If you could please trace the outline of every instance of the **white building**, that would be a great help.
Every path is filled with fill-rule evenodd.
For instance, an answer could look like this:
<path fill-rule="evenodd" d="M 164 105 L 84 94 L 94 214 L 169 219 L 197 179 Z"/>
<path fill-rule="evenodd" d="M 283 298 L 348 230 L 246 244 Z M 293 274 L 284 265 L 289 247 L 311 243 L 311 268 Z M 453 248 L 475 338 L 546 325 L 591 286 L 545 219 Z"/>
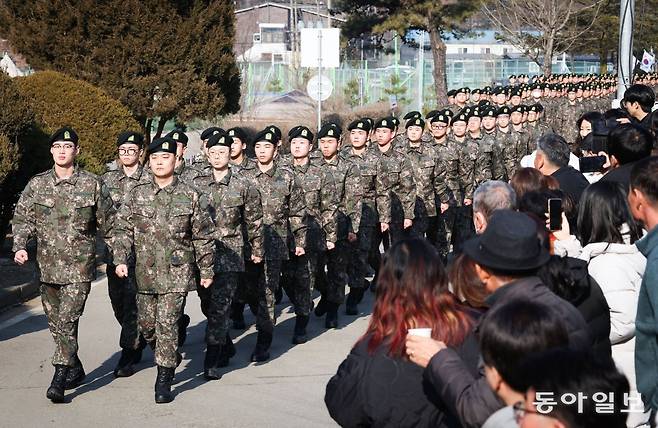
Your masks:
<path fill-rule="evenodd" d="M 522 51 L 507 42 L 496 39 L 496 32 L 492 30 L 477 30 L 473 36 L 457 39 L 453 35 L 448 35 L 449 39 L 445 41 L 447 55 L 492 55 L 500 57 L 517 57 L 523 55 Z"/>
<path fill-rule="evenodd" d="M 8 41 L 6 40 L 0 39 L 0 70 L 12 77 L 24 76 L 32 73 L 31 67 L 30 67 L 22 56 L 14 53 Z"/>

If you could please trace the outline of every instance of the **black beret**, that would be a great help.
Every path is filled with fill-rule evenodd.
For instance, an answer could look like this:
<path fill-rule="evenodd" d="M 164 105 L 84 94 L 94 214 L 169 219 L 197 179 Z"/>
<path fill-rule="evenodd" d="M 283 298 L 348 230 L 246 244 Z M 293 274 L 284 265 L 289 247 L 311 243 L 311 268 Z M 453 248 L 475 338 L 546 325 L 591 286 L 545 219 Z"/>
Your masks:
<path fill-rule="evenodd" d="M 225 133 L 225 132 L 222 128 L 216 127 L 209 127 L 202 132 L 200 136 L 201 140 L 207 140 L 213 135 L 219 133 Z"/>
<path fill-rule="evenodd" d="M 469 114 L 469 112 L 465 109 L 463 109 L 455 115 L 452 119 L 451 121 L 451 125 L 453 125 L 457 122 L 468 122 Z"/>
<path fill-rule="evenodd" d="M 426 120 L 429 120 L 437 114 L 439 113 L 439 110 L 433 110 L 429 112 L 428 112 L 425 117 Z"/>
<path fill-rule="evenodd" d="M 456 95 L 457 94 L 461 93 L 468 94 L 470 93 L 470 89 L 467 87 L 462 87 L 464 88 L 460 88 L 456 91 Z"/>
<path fill-rule="evenodd" d="M 51 145 L 55 142 L 60 141 L 65 141 L 74 143 L 76 146 L 78 143 L 78 136 L 76 132 L 72 128 L 68 126 L 64 126 L 53 133 L 50 138 L 49 142 Z"/>
<path fill-rule="evenodd" d="M 517 96 L 521 97 L 522 96 L 522 92 L 521 88 L 515 88 L 511 90 L 511 96 Z"/>
<path fill-rule="evenodd" d="M 233 138 L 225 133 L 218 133 L 211 135 L 206 144 L 206 148 L 210 149 L 211 147 L 218 146 L 222 146 L 230 148 L 233 142 Z"/>
<path fill-rule="evenodd" d="M 528 107 L 528 112 L 541 112 L 543 111 L 543 107 L 541 104 L 537 103 Z"/>
<path fill-rule="evenodd" d="M 148 153 L 150 154 L 158 152 L 164 152 L 171 153 L 175 154 L 177 150 L 177 142 L 169 136 L 154 139 L 148 147 Z"/>
<path fill-rule="evenodd" d="M 165 136 L 170 138 L 176 142 L 185 145 L 187 145 L 188 141 L 188 137 L 186 135 L 182 130 L 178 129 L 174 129 L 169 133 Z"/>
<path fill-rule="evenodd" d="M 350 131 L 355 129 L 362 130 L 368 132 L 370 131 L 372 125 L 371 120 L 365 119 L 358 119 L 353 121 L 349 124 L 347 128 L 349 132 Z"/>
<path fill-rule="evenodd" d="M 456 90 L 449 90 L 447 93 L 447 95 L 448 97 L 455 96 L 457 92 Z"/>
<path fill-rule="evenodd" d="M 282 132 L 281 132 L 280 128 L 275 125 L 269 125 L 265 128 L 267 129 L 271 132 L 272 132 L 277 136 L 277 140 L 280 140 L 282 136 Z"/>
<path fill-rule="evenodd" d="M 477 107 L 481 107 L 486 105 L 490 105 L 492 103 L 488 100 L 480 100 L 477 105 L 479 106 Z"/>
<path fill-rule="evenodd" d="M 431 118 L 430 123 L 434 123 L 439 122 L 447 124 L 445 125 L 450 125 L 451 118 L 452 116 L 446 113 L 451 111 L 446 109 L 441 111 L 440 111 L 435 115 Z"/>
<path fill-rule="evenodd" d="M 481 117 L 495 117 L 497 116 L 495 107 L 491 106 L 484 106 L 481 110 L 480 108 L 480 113 Z"/>
<path fill-rule="evenodd" d="M 386 128 L 391 130 L 395 130 L 396 125 L 391 117 L 380 118 L 376 123 L 375 122 L 374 129 L 382 128 Z"/>
<path fill-rule="evenodd" d="M 247 142 L 247 136 L 243 129 L 239 127 L 235 127 L 228 130 L 227 131 L 227 135 L 231 136 L 233 139 L 238 138 L 244 144 L 248 143 Z"/>
<path fill-rule="evenodd" d="M 515 112 L 522 113 L 524 112 L 525 108 L 523 105 L 518 105 L 516 106 L 512 106 L 510 109 L 510 114 Z"/>
<path fill-rule="evenodd" d="M 494 95 L 505 94 L 506 92 L 504 88 L 500 86 L 498 86 L 494 88 L 492 92 L 493 94 Z"/>
<path fill-rule="evenodd" d="M 411 111 L 404 115 L 403 120 L 406 120 L 418 118 L 422 117 L 422 114 L 418 111 Z"/>
<path fill-rule="evenodd" d="M 424 129 L 425 125 L 425 121 L 421 118 L 412 118 L 406 122 L 406 124 L 405 128 L 408 128 L 412 126 L 418 126 Z"/>
<path fill-rule="evenodd" d="M 477 88 L 473 90 L 472 90 L 471 94 L 482 94 L 482 89 Z"/>
<path fill-rule="evenodd" d="M 254 139 L 254 144 L 260 142 L 267 142 L 277 146 L 280 140 L 280 137 L 268 127 L 257 134 Z"/>
<path fill-rule="evenodd" d="M 119 134 L 117 141 L 117 146 L 124 144 L 134 144 L 140 147 L 142 147 L 144 143 L 144 137 L 141 133 L 133 131 L 124 131 Z"/>
<path fill-rule="evenodd" d="M 499 108 L 496 113 L 497 116 L 504 115 L 510 115 L 511 112 L 509 107 L 507 106 L 503 106 Z"/>
<path fill-rule="evenodd" d="M 328 123 L 323 125 L 318 132 L 317 138 L 318 140 L 322 138 L 329 137 L 339 139 L 341 134 L 341 130 L 336 124 L 332 123 Z"/>
<path fill-rule="evenodd" d="M 392 115 L 391 120 L 394 124 L 396 128 L 397 127 L 400 125 L 400 121 L 397 117 L 393 117 Z"/>
<path fill-rule="evenodd" d="M 306 139 L 310 142 L 312 142 L 314 138 L 314 134 L 310 131 L 310 129 L 304 126 L 297 126 L 290 130 L 289 135 L 289 139 L 291 140 L 295 138 L 302 138 Z"/>
<path fill-rule="evenodd" d="M 480 118 L 482 117 L 480 109 L 477 107 L 476 107 L 469 110 L 468 118 L 475 117 Z"/>

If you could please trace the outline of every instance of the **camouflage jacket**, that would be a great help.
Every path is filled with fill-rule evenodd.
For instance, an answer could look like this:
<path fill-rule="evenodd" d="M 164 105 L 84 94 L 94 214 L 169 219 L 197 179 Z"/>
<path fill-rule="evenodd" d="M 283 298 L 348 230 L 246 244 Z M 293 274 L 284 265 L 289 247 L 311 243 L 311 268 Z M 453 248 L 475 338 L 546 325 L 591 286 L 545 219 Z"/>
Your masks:
<path fill-rule="evenodd" d="M 495 130 L 491 133 L 487 133 L 484 129 L 478 142 L 478 155 L 477 153 L 478 160 L 475 172 L 474 185 L 476 189 L 484 182 L 488 180 L 496 179 L 498 178 L 494 178 L 495 164 L 495 157 L 496 135 Z"/>
<path fill-rule="evenodd" d="M 338 202 L 332 193 L 331 183 L 328 181 L 329 177 L 317 164 L 309 159 L 305 165 L 296 165 L 292 167 L 295 177 L 302 187 L 304 196 L 305 212 L 304 222 L 307 228 L 306 235 L 306 242 L 302 245 L 308 252 L 321 252 L 326 250 L 326 242 L 330 233 L 335 234 L 334 220 L 338 210 Z"/>
<path fill-rule="evenodd" d="M 215 225 L 215 253 L 214 272 L 243 272 L 245 268 L 245 236 L 252 255 L 263 258 L 262 213 L 261 199 L 258 190 L 247 180 L 239 176 L 230 169 L 227 174 L 221 181 L 216 181 L 212 175 L 195 177 L 194 183 L 197 189 L 203 194 L 206 199 L 208 211 Z"/>
<path fill-rule="evenodd" d="M 360 175 L 361 201 L 361 205 L 362 209 L 359 224 L 352 224 L 355 233 L 363 227 L 375 227 L 379 221 L 376 204 L 377 196 L 377 180 L 378 158 L 371 148 L 367 148 L 362 155 L 355 154 L 351 147 L 352 146 L 348 146 L 349 150 L 341 152 L 341 157 L 355 165 L 357 173 Z"/>
<path fill-rule="evenodd" d="M 508 132 L 503 132 L 498 128 L 496 132 L 496 144 L 495 149 L 496 167 L 493 176 L 506 182 L 510 179 L 518 166 L 516 162 L 516 136 L 510 126 Z"/>
<path fill-rule="evenodd" d="M 437 215 L 435 190 L 437 186 L 437 181 L 442 179 L 437 173 L 436 154 L 430 144 L 423 142 L 417 147 L 413 147 L 409 144 L 403 150 L 411 163 L 415 188 L 415 203 L 414 214 L 415 218 L 430 217 Z"/>
<path fill-rule="evenodd" d="M 514 142 L 515 142 L 514 149 L 514 159 L 516 165 L 520 165 L 521 159 L 525 156 L 531 153 L 530 147 L 532 144 L 532 133 L 526 128 L 522 126 L 520 130 L 516 130 L 512 125 L 511 130 L 515 137 Z"/>
<path fill-rule="evenodd" d="M 150 182 L 152 178 L 147 170 L 140 165 L 131 176 L 127 176 L 121 166 L 116 170 L 109 171 L 102 175 L 101 178 L 109 190 L 116 212 L 120 209 L 122 202 L 125 197 L 132 189 L 136 185 L 146 182 Z M 105 256 L 106 263 L 113 264 L 112 253 L 107 248 Z M 127 265 L 134 266 L 134 254 L 131 254 L 127 261 Z"/>
<path fill-rule="evenodd" d="M 304 223 L 305 207 L 302 187 L 291 171 L 276 164 L 276 161 L 268 171 L 262 172 L 257 166 L 254 170 L 242 171 L 250 173 L 250 179 L 260 192 L 263 211 L 263 218 L 264 254 L 266 260 L 288 260 L 288 229 L 289 227 L 296 246 L 303 246 L 306 241 L 306 227 Z"/>
<path fill-rule="evenodd" d="M 207 207 L 202 205 L 202 195 L 192 185 L 184 183 L 175 175 L 172 183 L 162 189 L 153 181 L 135 186 L 125 199 L 116 216 L 116 244 L 114 248 L 115 264 L 124 264 L 134 247 L 136 258 L 136 274 L 137 290 L 142 293 L 161 294 L 194 290 L 196 286 L 194 273 L 196 264 L 200 270 L 201 278 L 213 278 L 214 238 L 215 229 Z"/>
<path fill-rule="evenodd" d="M 559 128 L 557 130 L 560 135 L 564 137 L 572 150 L 578 135 L 578 130 L 575 123 L 581 114 L 581 105 L 577 103 L 574 106 L 567 101 L 560 105 L 557 116 L 560 118 Z"/>
<path fill-rule="evenodd" d="M 13 252 L 26 249 L 27 241 L 35 237 L 37 245 L 37 260 L 41 273 L 41 281 L 46 283 L 65 284 L 92 281 L 95 277 L 96 235 L 98 231 L 105 241 L 111 240 L 113 217 L 115 211 L 109 191 L 99 177 L 83 170 L 76 166 L 71 178 L 58 180 L 54 169 L 38 174 L 31 179 L 23 191 L 16 206 L 12 222 Z"/>
<path fill-rule="evenodd" d="M 196 168 L 192 166 L 188 165 L 183 161 L 175 170 L 175 175 L 177 175 L 180 181 L 184 183 L 189 184 L 193 183 L 193 181 L 197 176 L 202 175 L 202 172 Z"/>
<path fill-rule="evenodd" d="M 457 141 L 454 137 L 450 136 L 447 143 L 449 148 L 448 169 L 448 174 L 452 177 L 458 177 L 458 183 L 451 183 L 451 188 L 456 196 L 456 201 L 458 205 L 462 204 L 464 199 L 472 199 L 474 191 L 475 174 L 475 170 L 477 166 L 478 143 L 468 135 L 463 142 Z"/>
<path fill-rule="evenodd" d="M 378 156 L 378 163 L 376 187 L 377 191 L 377 209 L 381 223 L 402 223 L 404 219 L 414 219 L 415 193 L 415 188 L 411 163 L 405 155 L 391 146 L 389 150 L 383 153 L 378 149 L 374 151 Z"/>
<path fill-rule="evenodd" d="M 337 205 L 338 209 L 336 212 L 333 220 L 326 229 L 327 233 L 327 241 L 334 242 L 347 239 L 348 232 L 357 232 L 361 219 L 362 207 L 361 203 L 363 191 L 361 184 L 361 178 L 358 167 L 354 164 L 337 156 L 335 159 L 329 162 L 323 159 L 318 161 L 322 169 L 328 177 L 326 181 L 330 189 L 328 193 L 333 200 L 333 204 Z"/>
<path fill-rule="evenodd" d="M 528 148 L 529 152 L 531 153 L 535 151 L 537 147 L 537 141 L 543 136 L 549 133 L 552 133 L 553 131 L 546 123 L 535 121 L 537 122 L 528 122 L 526 126 L 526 130 L 531 134 L 529 147 Z"/>
<path fill-rule="evenodd" d="M 441 203 L 454 205 L 456 202 L 455 195 L 452 190 L 448 185 L 449 182 L 458 182 L 458 177 L 448 177 L 449 168 L 448 167 L 448 160 L 451 158 L 450 153 L 450 149 L 448 146 L 447 139 L 442 143 L 437 143 L 434 141 L 432 145 L 435 156 L 435 160 L 436 166 L 435 170 L 436 178 L 434 183 L 435 185 L 435 192 L 437 203 Z"/>
<path fill-rule="evenodd" d="M 244 170 L 251 170 L 256 169 L 257 165 L 256 161 L 251 158 L 247 157 L 249 156 L 244 156 L 243 161 L 239 164 L 231 164 L 231 168 L 237 172 L 239 173 Z"/>

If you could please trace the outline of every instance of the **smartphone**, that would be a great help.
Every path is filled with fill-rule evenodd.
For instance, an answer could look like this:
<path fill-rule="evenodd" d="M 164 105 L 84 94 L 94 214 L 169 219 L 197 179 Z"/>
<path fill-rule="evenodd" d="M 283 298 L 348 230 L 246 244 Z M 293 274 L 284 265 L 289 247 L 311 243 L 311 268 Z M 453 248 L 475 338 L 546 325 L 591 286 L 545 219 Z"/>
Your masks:
<path fill-rule="evenodd" d="M 581 173 L 599 172 L 603 172 L 603 166 L 606 162 L 606 156 L 591 156 L 589 157 L 583 157 L 579 159 L 579 168 Z"/>
<path fill-rule="evenodd" d="M 562 199 L 558 198 L 550 198 L 548 201 L 549 230 L 551 231 L 562 230 L 562 215 L 563 211 L 562 204 Z"/>

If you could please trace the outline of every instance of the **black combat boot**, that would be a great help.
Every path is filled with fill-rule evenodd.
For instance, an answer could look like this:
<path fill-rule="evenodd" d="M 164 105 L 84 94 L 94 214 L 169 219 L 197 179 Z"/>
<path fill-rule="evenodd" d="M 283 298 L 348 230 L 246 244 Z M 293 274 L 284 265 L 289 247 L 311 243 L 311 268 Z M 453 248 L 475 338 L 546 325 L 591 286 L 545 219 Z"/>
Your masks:
<path fill-rule="evenodd" d="M 74 364 L 71 368 L 70 366 L 67 374 L 66 379 L 65 390 L 73 389 L 84 383 L 86 375 L 82 364 L 77 355 L 76 355 L 74 360 Z"/>
<path fill-rule="evenodd" d="M 251 362 L 262 362 L 266 361 L 270 358 L 269 349 L 271 345 L 273 337 L 272 333 L 261 330 L 259 330 L 258 333 L 256 346 L 251 356 Z"/>
<path fill-rule="evenodd" d="M 350 292 L 346 300 L 346 304 L 345 313 L 348 315 L 358 315 L 359 311 L 358 308 L 358 304 L 362 299 L 366 289 L 360 288 L 350 288 Z"/>
<path fill-rule="evenodd" d="M 155 402 L 159 404 L 166 403 L 173 401 L 173 395 L 171 392 L 171 387 L 174 376 L 175 369 L 159 366 L 157 366 L 158 372 L 155 385 Z"/>
<path fill-rule="evenodd" d="M 187 328 L 190 323 L 190 318 L 188 314 L 183 314 L 178 321 L 178 345 L 179 347 L 183 346 L 186 340 L 187 336 Z"/>
<path fill-rule="evenodd" d="M 134 352 L 133 356 L 134 354 L 133 364 L 137 364 L 141 362 L 143 350 L 146 348 L 147 344 L 146 340 L 144 339 L 142 335 L 140 335 L 139 338 L 139 343 L 138 347 Z"/>
<path fill-rule="evenodd" d="M 322 295 L 319 302 L 317 306 L 315 307 L 314 312 L 317 317 L 321 317 L 325 315 L 327 313 L 328 305 L 325 297 Z"/>
<path fill-rule="evenodd" d="M 69 366 L 59 365 L 55 365 L 55 370 L 54 375 L 49 388 L 48 388 L 46 396 L 54 403 L 60 403 L 64 402 L 64 394 L 66 382 L 66 378 L 69 370 Z"/>
<path fill-rule="evenodd" d="M 338 328 L 338 311 L 339 305 L 334 303 L 327 303 L 328 308 L 327 309 L 325 321 L 325 326 L 327 329 Z"/>
<path fill-rule="evenodd" d="M 122 349 L 121 357 L 118 362 L 116 367 L 113 372 L 115 377 L 128 377 L 132 376 L 135 372 L 134 365 L 136 357 L 137 350 L 127 349 Z"/>
<path fill-rule="evenodd" d="M 297 315 L 295 320 L 294 335 L 293 333 L 292 344 L 301 344 L 306 343 L 308 339 L 307 336 L 306 327 L 309 321 L 309 315 Z"/>
<path fill-rule="evenodd" d="M 227 332 L 225 345 L 221 347 L 221 352 L 218 359 L 217 367 L 228 367 L 230 360 L 236 354 L 236 350 L 231 338 Z"/>
<path fill-rule="evenodd" d="M 206 380 L 216 380 L 221 378 L 221 375 L 218 370 L 218 363 L 222 350 L 222 345 L 208 345 L 206 351 L 204 363 L 204 376 Z"/>
<path fill-rule="evenodd" d="M 246 328 L 246 324 L 244 318 L 244 303 L 234 302 L 231 305 L 231 313 L 230 317 L 232 321 L 232 328 L 239 330 Z"/>

